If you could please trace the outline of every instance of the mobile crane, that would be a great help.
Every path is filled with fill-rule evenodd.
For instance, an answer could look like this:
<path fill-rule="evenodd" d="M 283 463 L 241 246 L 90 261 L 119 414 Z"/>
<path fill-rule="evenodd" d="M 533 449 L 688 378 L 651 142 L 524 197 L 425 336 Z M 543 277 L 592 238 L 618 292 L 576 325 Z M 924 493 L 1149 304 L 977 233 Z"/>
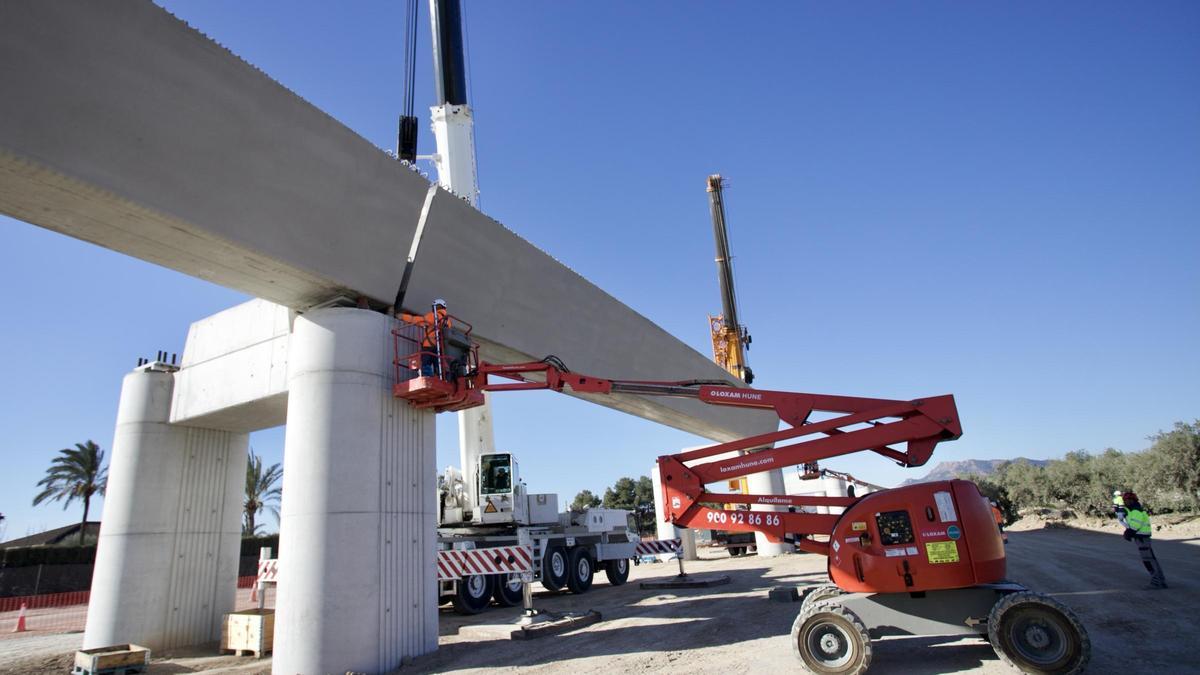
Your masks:
<path fill-rule="evenodd" d="M 747 328 L 738 319 L 731 256 L 726 225 L 723 193 L 724 179 L 718 173 L 707 177 L 707 191 L 709 195 L 716 250 L 716 261 L 722 301 L 722 314 L 718 316 L 708 316 L 714 361 L 732 375 L 751 385 L 755 376 L 748 365 L 745 352 L 749 349 L 752 340 Z"/>
<path fill-rule="evenodd" d="M 750 385 L 755 375 L 747 362 L 746 353 L 749 349 L 752 339 L 746 326 L 739 321 L 724 201 L 725 178 L 718 174 L 712 174 L 706 180 L 714 238 L 719 287 L 722 301 L 722 314 L 708 317 L 714 362 L 732 375 Z M 711 531 L 713 545 L 724 547 L 733 558 L 756 550 L 754 533 L 737 533 L 716 529 Z M 729 491 L 739 494 L 749 493 L 747 478 L 742 477 L 727 481 Z M 726 510 L 749 510 L 748 505 L 726 503 Z"/>
<path fill-rule="evenodd" d="M 909 468 L 925 464 L 938 443 L 957 439 L 963 433 L 952 394 L 907 401 L 752 389 L 717 381 L 694 380 L 669 382 L 604 379 L 573 372 L 555 356 L 528 363 L 496 364 L 479 361 L 476 345 L 432 354 L 445 364 L 442 376 L 421 374 L 422 352 L 403 353 L 400 340 L 396 341 L 394 394 L 414 407 L 441 412 L 481 405 L 484 391 L 548 390 L 581 394 L 624 394 L 693 398 L 710 405 L 771 409 L 789 428 L 659 458 L 665 519 L 680 527 L 715 527 L 732 531 L 761 532 L 774 541 L 791 541 L 804 550 L 825 555 L 831 584 L 809 589 L 791 631 L 792 650 L 814 673 L 864 673 L 871 663 L 871 639 L 885 634 L 986 636 L 1001 659 L 1030 673 L 1078 673 L 1091 657 L 1087 632 L 1068 606 L 1006 579 L 1005 548 L 978 486 L 966 480 L 937 481 L 874 492 L 861 497 L 802 496 L 710 493 L 705 486 L 759 472 L 869 450 Z M 722 502 L 784 506 L 787 512 L 728 511 L 707 505 Z M 811 506 L 843 507 L 841 514 L 804 512 Z M 812 421 L 813 414 L 834 416 Z"/>

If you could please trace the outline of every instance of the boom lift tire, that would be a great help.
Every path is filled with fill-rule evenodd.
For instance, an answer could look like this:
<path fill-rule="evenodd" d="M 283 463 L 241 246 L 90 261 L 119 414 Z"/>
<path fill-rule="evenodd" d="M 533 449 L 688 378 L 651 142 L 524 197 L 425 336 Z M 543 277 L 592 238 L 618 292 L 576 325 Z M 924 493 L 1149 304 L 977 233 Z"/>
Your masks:
<path fill-rule="evenodd" d="M 561 546 L 550 546 L 544 555 L 541 582 L 544 588 L 553 592 L 560 591 L 567 583 L 569 564 L 567 550 Z"/>
<path fill-rule="evenodd" d="M 1083 671 L 1090 658 L 1090 639 L 1085 629 L 1071 610 L 1053 598 L 1039 593 L 1024 591 L 1006 595 L 993 606 L 988 618 L 988 638 L 995 652 L 1004 662 L 1025 673 L 1053 675 L 1072 675 Z"/>
<path fill-rule="evenodd" d="M 570 548 L 568 558 L 568 572 L 567 587 L 573 594 L 582 594 L 589 590 L 593 582 L 595 567 L 595 561 L 587 547 L 579 546 Z"/>
<path fill-rule="evenodd" d="M 460 578 L 455 584 L 455 592 L 452 598 L 452 604 L 456 613 L 464 615 L 473 615 L 481 612 L 488 607 L 492 596 L 493 575 L 472 575 Z"/>
<path fill-rule="evenodd" d="M 627 582 L 630 570 L 630 561 L 624 557 L 619 559 L 609 560 L 604 563 L 605 574 L 611 585 L 618 586 L 625 584 Z"/>
<path fill-rule="evenodd" d="M 498 605 L 505 607 L 512 607 L 522 604 L 523 598 L 523 585 L 520 573 L 512 573 L 505 575 L 496 575 L 493 581 L 495 587 L 493 596 Z"/>
<path fill-rule="evenodd" d="M 799 613 L 791 629 L 792 650 L 810 671 L 824 675 L 860 675 L 868 670 L 872 657 L 872 647 L 866 627 L 853 612 L 833 601 L 815 604 Z"/>
<path fill-rule="evenodd" d="M 824 584 L 816 587 L 811 590 L 805 595 L 801 605 L 800 612 L 802 613 L 807 609 L 815 604 L 838 596 L 844 594 L 843 590 L 833 584 Z"/>

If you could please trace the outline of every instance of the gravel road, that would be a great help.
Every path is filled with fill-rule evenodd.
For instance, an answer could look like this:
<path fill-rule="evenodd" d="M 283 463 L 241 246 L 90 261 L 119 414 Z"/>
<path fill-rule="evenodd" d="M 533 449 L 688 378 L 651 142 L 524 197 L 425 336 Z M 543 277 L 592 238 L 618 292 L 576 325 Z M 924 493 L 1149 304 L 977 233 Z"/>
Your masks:
<path fill-rule="evenodd" d="M 787 636 L 799 605 L 768 602 L 765 591 L 777 585 L 824 582 L 824 559 L 814 555 L 797 555 L 771 559 L 752 557 L 688 562 L 690 574 L 730 574 L 731 584 L 708 589 L 669 591 L 641 590 L 637 581 L 674 575 L 674 563 L 635 566 L 628 584 L 611 588 L 600 575 L 592 592 L 581 596 L 541 593 L 535 598 L 537 608 L 558 612 L 596 610 L 603 614 L 603 622 L 571 633 L 524 642 L 507 639 L 519 611 L 494 609 L 474 617 L 462 617 L 442 609 L 440 649 L 403 666 L 400 673 L 544 672 L 548 673 L 681 672 L 698 673 L 801 672 Z M 1196 619 L 1200 590 L 1200 547 L 1197 540 L 1157 540 L 1154 545 L 1171 587 L 1168 591 L 1143 591 L 1149 577 L 1140 565 L 1135 547 L 1111 533 L 1055 528 L 1010 533 L 1009 577 L 1038 591 L 1049 593 L 1074 609 L 1089 632 L 1093 646 L 1091 673 L 1200 673 L 1200 623 Z M 974 639 L 892 638 L 875 641 L 872 674 L 1009 673 L 986 642 Z M 45 672 L 49 665 L 67 664 L 80 635 L 0 640 L 0 672 Z M 271 661 L 204 656 L 202 651 L 156 661 L 149 672 L 268 673 Z"/>

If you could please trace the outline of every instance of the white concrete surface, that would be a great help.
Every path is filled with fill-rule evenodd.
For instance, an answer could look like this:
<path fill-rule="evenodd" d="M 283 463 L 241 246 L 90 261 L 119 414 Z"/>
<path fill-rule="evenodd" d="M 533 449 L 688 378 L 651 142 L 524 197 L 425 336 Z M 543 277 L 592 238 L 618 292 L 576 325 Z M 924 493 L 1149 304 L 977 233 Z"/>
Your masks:
<path fill-rule="evenodd" d="M 174 390 L 170 422 L 245 432 L 283 425 L 286 419 L 287 399 L 287 358 L 293 312 L 284 306 L 256 299 L 197 321 L 190 328 Z"/>
<path fill-rule="evenodd" d="M 147 370 L 145 366 L 125 376 L 118 413 L 84 641 L 85 648 L 133 642 L 158 650 L 207 642 L 219 639 L 221 617 L 233 609 L 240 547 L 241 498 L 244 488 L 248 434 L 168 425 L 174 374 Z"/>
<path fill-rule="evenodd" d="M 0 3 L 0 85 L 5 107 L 0 119 L 0 212 L 301 311 L 341 294 L 363 295 L 382 308 L 393 300 L 428 182 L 235 55 L 147 0 L 114 3 L 14 0 Z M 443 192 L 435 199 L 408 295 L 412 307 L 422 307 L 438 296 L 448 299 L 452 311 L 474 324 L 486 359 L 511 361 L 557 354 L 576 371 L 626 379 L 731 379 L 721 368 L 521 237 L 453 195 Z M 619 395 L 595 398 L 596 402 L 719 441 L 775 428 L 771 413 L 707 406 L 696 401 Z M 569 224 L 570 213 L 553 215 Z"/>
<path fill-rule="evenodd" d="M 312 311 L 296 319 L 289 360 L 289 395 L 281 524 L 280 558 L 283 565 L 279 582 L 273 672 L 281 674 L 307 673 L 384 672 L 397 668 L 403 658 L 436 650 L 438 633 L 434 559 L 435 541 L 435 431 L 433 413 L 417 411 L 391 395 L 391 318 L 366 310 L 338 308 Z"/>

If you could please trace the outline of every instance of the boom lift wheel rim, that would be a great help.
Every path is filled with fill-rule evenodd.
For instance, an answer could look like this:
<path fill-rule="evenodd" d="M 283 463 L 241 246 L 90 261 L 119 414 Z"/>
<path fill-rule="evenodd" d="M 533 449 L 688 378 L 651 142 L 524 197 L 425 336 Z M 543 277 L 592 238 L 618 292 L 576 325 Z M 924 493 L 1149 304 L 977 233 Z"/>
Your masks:
<path fill-rule="evenodd" d="M 865 672 L 871 663 L 872 649 L 870 638 L 862 621 L 850 610 L 836 603 L 826 601 L 812 606 L 798 615 L 793 625 L 791 633 L 793 651 L 810 671 L 830 675 L 858 675 Z"/>
<path fill-rule="evenodd" d="M 988 630 L 989 641 L 1002 660 L 1024 672 L 1065 674 L 1081 672 L 1090 658 L 1090 640 L 1083 626 L 1069 608 L 1050 597 L 1035 592 L 1024 591 L 1003 596 L 989 613 Z"/>

